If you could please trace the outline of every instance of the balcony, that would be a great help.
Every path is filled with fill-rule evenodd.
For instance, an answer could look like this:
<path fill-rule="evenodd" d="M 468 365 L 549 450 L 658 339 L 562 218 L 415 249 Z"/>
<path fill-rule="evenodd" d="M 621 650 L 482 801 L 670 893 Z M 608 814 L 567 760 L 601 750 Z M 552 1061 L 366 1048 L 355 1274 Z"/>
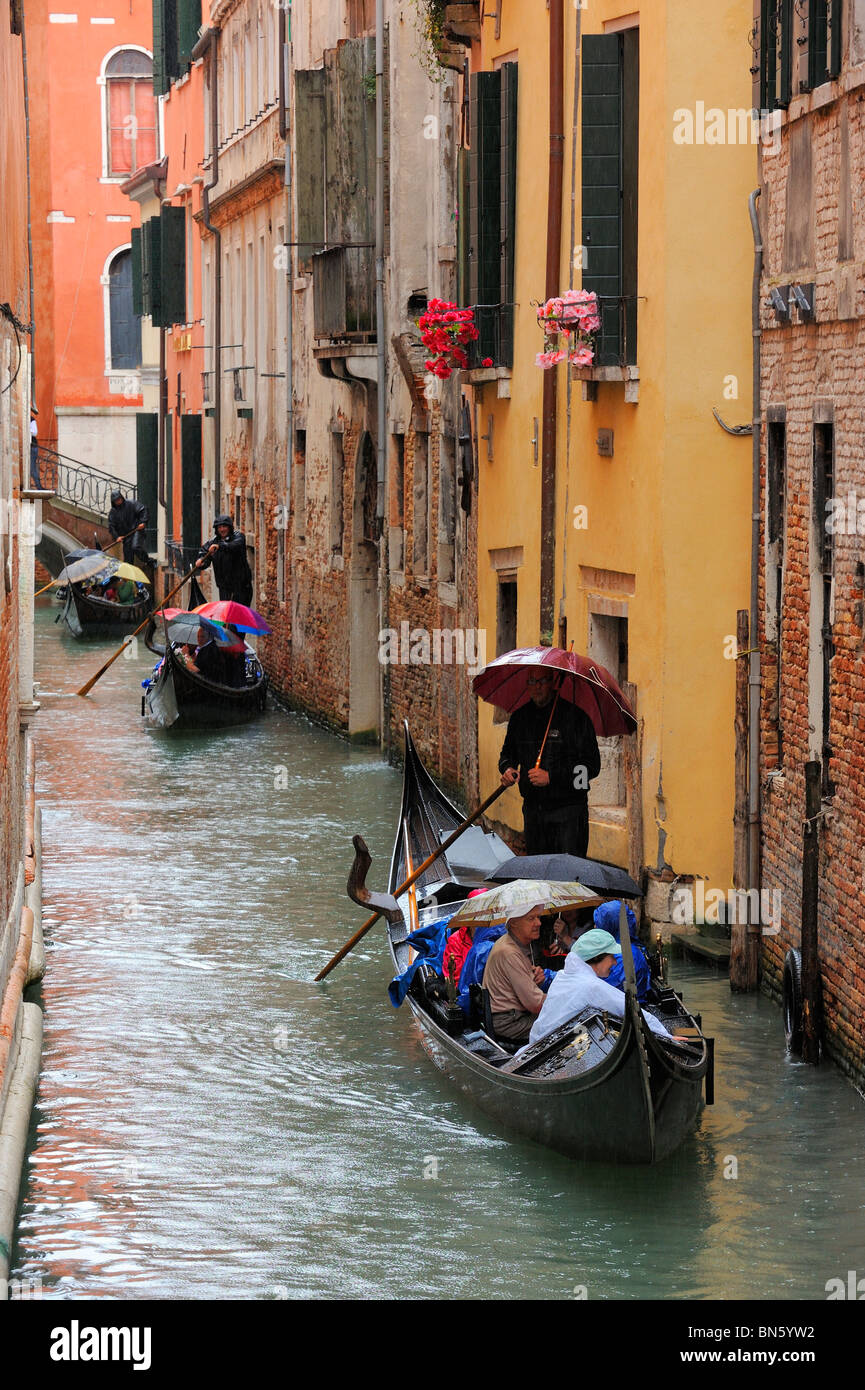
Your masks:
<path fill-rule="evenodd" d="M 314 337 L 336 343 L 366 343 L 374 340 L 376 335 L 374 246 L 371 242 L 333 246 L 313 255 Z"/>
<path fill-rule="evenodd" d="M 482 384 L 487 381 L 504 380 L 510 377 L 513 361 L 515 304 L 510 304 L 472 305 L 475 323 L 479 333 L 478 339 L 467 347 L 469 366 L 464 373 L 464 380 L 470 384 Z M 494 366 L 486 367 L 482 365 L 485 358 L 491 359 Z M 499 394 L 508 394 L 500 388 Z"/>

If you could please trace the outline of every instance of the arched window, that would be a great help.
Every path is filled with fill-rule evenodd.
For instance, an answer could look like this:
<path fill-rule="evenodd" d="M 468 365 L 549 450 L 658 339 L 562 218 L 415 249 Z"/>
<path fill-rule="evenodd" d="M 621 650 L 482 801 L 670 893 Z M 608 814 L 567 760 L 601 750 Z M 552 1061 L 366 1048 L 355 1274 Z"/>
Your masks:
<path fill-rule="evenodd" d="M 108 272 L 108 284 L 110 331 L 110 366 L 111 370 L 126 369 L 137 369 L 141 364 L 141 321 L 133 312 L 132 289 L 132 263 L 131 250 L 125 248 L 112 258 Z"/>
<path fill-rule="evenodd" d="M 106 122 L 107 177 L 128 177 L 138 169 L 156 160 L 158 154 L 157 109 L 152 82 L 152 60 L 147 54 L 135 49 L 123 49 L 113 55 L 106 64 L 104 74 L 107 91 Z"/>

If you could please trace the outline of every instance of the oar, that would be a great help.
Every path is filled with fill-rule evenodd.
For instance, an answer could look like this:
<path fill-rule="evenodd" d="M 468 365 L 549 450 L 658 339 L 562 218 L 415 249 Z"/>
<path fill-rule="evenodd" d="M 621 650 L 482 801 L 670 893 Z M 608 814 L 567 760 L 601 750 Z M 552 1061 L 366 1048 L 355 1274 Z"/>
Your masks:
<path fill-rule="evenodd" d="M 39 590 L 34 593 L 34 598 L 39 596 L 61 581 L 61 575 L 56 578 L 51 580 L 48 585 L 44 586 Z M 117 545 L 136 532 L 133 531 L 124 536 L 118 538 L 102 551 L 105 555 Z"/>
<path fill-rule="evenodd" d="M 94 676 L 87 681 L 76 693 L 80 696 L 86 696 L 92 688 L 127 647 L 131 641 L 147 624 L 153 616 L 149 613 L 139 626 L 131 633 L 129 637 L 97 672 Z M 169 601 L 192 576 L 195 572 L 193 567 L 163 599 L 161 606 L 165 607 Z"/>
<path fill-rule="evenodd" d="M 561 682 L 557 689 L 541 746 L 537 758 L 535 765 L 535 770 L 540 767 L 541 760 L 559 697 L 561 686 Z"/>
<path fill-rule="evenodd" d="M 455 841 L 463 832 L 473 824 L 506 789 L 502 784 L 440 845 L 437 850 L 427 857 L 394 892 L 393 897 L 398 897 L 412 886 L 426 871 Z M 319 973 L 315 978 L 315 982 L 321 982 L 354 947 L 372 927 L 382 914 L 380 910 L 369 918 Z"/>

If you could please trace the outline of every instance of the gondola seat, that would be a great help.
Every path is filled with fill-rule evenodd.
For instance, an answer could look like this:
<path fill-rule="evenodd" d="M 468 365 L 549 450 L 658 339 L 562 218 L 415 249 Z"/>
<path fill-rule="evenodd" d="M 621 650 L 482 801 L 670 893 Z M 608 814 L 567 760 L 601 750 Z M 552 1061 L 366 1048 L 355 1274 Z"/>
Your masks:
<path fill-rule="evenodd" d="M 470 1005 L 470 1022 L 473 1026 L 477 1020 L 477 1026 L 481 1027 L 488 1037 L 509 1054 L 514 1054 L 523 1044 L 518 1041 L 504 1037 L 496 1032 L 493 1023 L 490 995 L 488 990 L 481 985 L 473 984 L 469 987 Z"/>

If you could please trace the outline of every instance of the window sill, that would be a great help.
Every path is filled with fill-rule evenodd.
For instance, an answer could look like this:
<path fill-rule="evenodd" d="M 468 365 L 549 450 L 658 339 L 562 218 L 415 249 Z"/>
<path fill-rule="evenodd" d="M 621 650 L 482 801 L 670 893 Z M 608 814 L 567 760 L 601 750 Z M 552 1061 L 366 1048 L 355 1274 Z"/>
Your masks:
<path fill-rule="evenodd" d="M 630 403 L 637 403 L 639 398 L 639 388 L 640 374 L 638 365 L 628 365 L 624 366 L 605 366 L 571 367 L 572 380 L 578 380 L 584 383 L 583 400 L 595 400 L 597 396 L 597 383 L 625 383 L 625 402 Z"/>
<path fill-rule="evenodd" d="M 512 369 L 507 367 L 495 366 L 488 368 L 481 367 L 473 369 L 463 370 L 461 374 L 463 383 L 474 386 L 494 382 L 498 382 L 498 397 L 506 399 L 510 399 L 510 385 L 512 377 Z"/>

